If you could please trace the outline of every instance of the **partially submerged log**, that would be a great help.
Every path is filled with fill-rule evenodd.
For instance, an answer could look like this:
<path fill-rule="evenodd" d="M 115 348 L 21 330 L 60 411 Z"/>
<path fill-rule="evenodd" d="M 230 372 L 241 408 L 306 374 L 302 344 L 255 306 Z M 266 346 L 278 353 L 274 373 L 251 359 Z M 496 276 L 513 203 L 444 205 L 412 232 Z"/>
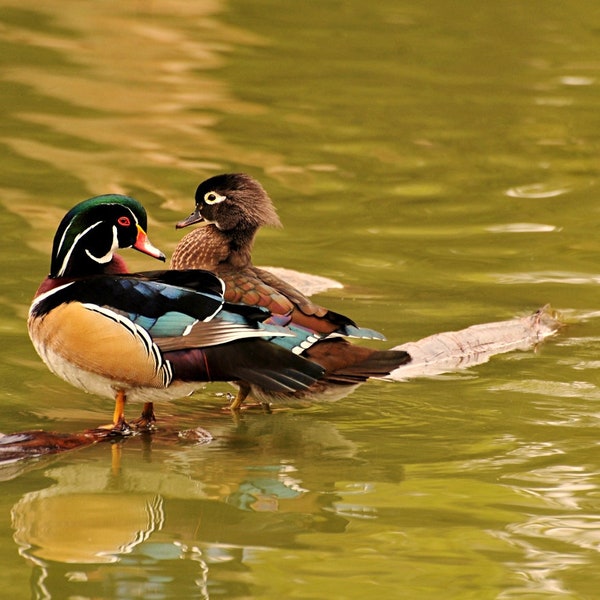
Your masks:
<path fill-rule="evenodd" d="M 526 351 L 535 348 L 546 338 L 555 334 L 563 326 L 558 317 L 547 305 L 529 316 L 502 321 L 474 325 L 462 330 L 435 334 L 417 341 L 398 345 L 393 349 L 406 351 L 413 357 L 411 362 L 397 369 L 390 374 L 389 379 L 395 381 L 402 381 L 417 377 L 431 376 L 467 368 L 487 362 L 492 356 L 516 350 Z"/>
<path fill-rule="evenodd" d="M 37 459 L 88 446 L 107 438 L 106 434 L 99 432 L 66 433 L 60 432 L 49 432 L 42 430 L 32 430 L 8 434 L 0 433 L 0 481 L 7 481 L 15 478 L 27 471 L 29 462 L 24 463 L 22 459 Z"/>
<path fill-rule="evenodd" d="M 290 269 L 279 267 L 275 267 L 267 266 L 262 268 L 272 273 L 281 279 L 300 290 L 306 296 L 311 296 L 332 289 L 343 289 L 343 284 L 335 280 L 326 277 L 306 274 Z"/>
<path fill-rule="evenodd" d="M 4 463 L 27 456 L 33 457 L 61 452 L 92 444 L 107 437 L 106 433 L 100 432 L 86 432 L 74 434 L 55 432 L 47 432 L 43 430 L 34 430 L 7 434 L 0 433 L 0 463 Z"/>

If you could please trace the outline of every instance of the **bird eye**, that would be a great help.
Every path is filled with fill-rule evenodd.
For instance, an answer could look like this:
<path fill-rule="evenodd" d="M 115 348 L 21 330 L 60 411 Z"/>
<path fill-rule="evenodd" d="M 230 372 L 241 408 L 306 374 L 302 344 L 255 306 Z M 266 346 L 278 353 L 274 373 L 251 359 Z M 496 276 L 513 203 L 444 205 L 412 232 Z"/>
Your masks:
<path fill-rule="evenodd" d="M 208 204 L 214 204 L 219 203 L 225 200 L 227 196 L 220 195 L 217 193 L 213 191 L 209 192 L 207 192 L 204 196 L 204 201 Z"/>
<path fill-rule="evenodd" d="M 126 216 L 122 216 L 117 219 L 117 223 L 122 226 L 125 227 L 129 227 L 131 224 L 130 218 Z"/>

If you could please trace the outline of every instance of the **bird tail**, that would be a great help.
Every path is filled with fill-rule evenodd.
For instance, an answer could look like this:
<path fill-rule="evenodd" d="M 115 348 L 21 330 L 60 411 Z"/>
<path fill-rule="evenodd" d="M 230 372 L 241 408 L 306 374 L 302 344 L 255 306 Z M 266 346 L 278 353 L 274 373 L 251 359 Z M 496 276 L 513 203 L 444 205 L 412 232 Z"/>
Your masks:
<path fill-rule="evenodd" d="M 386 377 L 392 371 L 404 364 L 410 362 L 411 358 L 407 352 L 400 350 L 386 350 L 380 351 L 352 344 L 341 338 L 323 340 L 306 351 L 303 356 L 322 365 L 327 370 L 323 380 L 332 383 L 352 385 L 365 381 L 370 378 L 377 378 Z"/>

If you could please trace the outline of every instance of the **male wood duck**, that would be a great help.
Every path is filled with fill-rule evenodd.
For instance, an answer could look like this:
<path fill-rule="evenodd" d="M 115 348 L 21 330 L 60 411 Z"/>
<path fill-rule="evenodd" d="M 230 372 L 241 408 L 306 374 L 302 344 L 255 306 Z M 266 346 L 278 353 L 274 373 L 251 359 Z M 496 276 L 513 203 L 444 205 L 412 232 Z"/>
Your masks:
<path fill-rule="evenodd" d="M 252 264 L 251 253 L 256 233 L 262 225 L 281 226 L 280 221 L 269 196 L 258 182 L 247 174 L 224 174 L 210 178 L 199 185 L 195 196 L 196 204 L 194 212 L 175 226 L 180 229 L 202 221 L 205 226 L 194 229 L 182 238 L 175 250 L 171 260 L 171 269 L 205 269 L 215 273 L 225 282 L 225 297 L 227 301 L 265 307 L 274 313 L 269 322 L 284 325 L 303 337 L 299 340 L 280 338 L 276 343 L 287 344 L 295 352 L 323 366 L 327 372 L 323 378 L 306 391 L 293 393 L 297 396 L 316 395 L 337 390 L 337 395 L 345 395 L 342 388 L 356 385 L 372 377 L 384 377 L 397 367 L 410 361 L 410 357 L 405 351 L 379 351 L 350 343 L 341 336 L 384 339 L 378 332 L 357 326 L 351 319 L 314 303 L 295 288 L 271 273 Z M 243 382 L 231 408 L 238 409 L 249 392 L 262 401 L 270 402 L 278 396 L 291 394 L 274 394 L 250 382 Z"/>
<path fill-rule="evenodd" d="M 133 198 L 120 195 L 104 195 L 85 200 L 74 207 L 65 215 L 54 237 L 50 273 L 40 286 L 30 308 L 28 328 L 34 347 L 51 371 L 76 387 L 116 399 L 111 429 L 122 432 L 127 429 L 124 414 L 125 399 L 140 400 L 146 402 L 141 424 L 146 426 L 153 420 L 152 401 L 186 396 L 206 382 L 243 380 L 275 392 L 304 390 L 323 374 L 324 368 L 271 341 L 291 334 L 280 327 L 263 323 L 270 314 L 267 310 L 224 302 L 224 283 L 213 274 L 202 270 L 158 271 L 129 274 L 124 261 L 115 251 L 120 248 L 133 248 L 160 260 L 165 260 L 165 255 L 151 244 L 146 233 L 147 215 L 141 204 Z"/>

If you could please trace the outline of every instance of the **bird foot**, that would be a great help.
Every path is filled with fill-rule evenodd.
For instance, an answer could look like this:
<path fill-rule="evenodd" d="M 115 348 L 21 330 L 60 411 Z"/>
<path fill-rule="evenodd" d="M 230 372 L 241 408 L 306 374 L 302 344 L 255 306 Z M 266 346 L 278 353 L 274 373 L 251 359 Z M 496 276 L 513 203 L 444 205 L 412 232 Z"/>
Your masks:
<path fill-rule="evenodd" d="M 134 426 L 137 431 L 152 431 L 156 429 L 155 422 L 156 424 L 156 419 L 153 408 L 153 402 L 146 402 L 143 407 L 142 412 L 140 417 L 132 421 L 132 425 Z"/>
<path fill-rule="evenodd" d="M 133 436 L 133 431 L 129 424 L 124 419 L 120 419 L 117 423 L 112 423 L 99 426 L 98 428 L 89 430 L 90 434 L 108 438 Z"/>
<path fill-rule="evenodd" d="M 136 431 L 141 432 L 148 432 L 156 430 L 156 424 L 155 426 L 156 419 L 154 418 L 150 420 L 146 419 L 142 416 L 141 417 L 132 421 L 131 424 L 135 429 Z"/>
<path fill-rule="evenodd" d="M 232 403 L 226 406 L 222 406 L 222 410 L 228 412 L 239 413 L 240 411 L 255 410 L 259 409 L 268 414 L 272 413 L 271 406 L 268 402 L 247 402 L 238 405 Z"/>

